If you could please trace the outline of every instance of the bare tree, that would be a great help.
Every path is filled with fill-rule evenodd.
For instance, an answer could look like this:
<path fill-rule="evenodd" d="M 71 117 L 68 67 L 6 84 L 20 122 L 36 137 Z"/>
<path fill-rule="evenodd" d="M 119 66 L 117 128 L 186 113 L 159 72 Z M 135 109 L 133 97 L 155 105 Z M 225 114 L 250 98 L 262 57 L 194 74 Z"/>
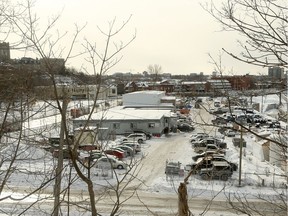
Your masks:
<path fill-rule="evenodd" d="M 115 19 L 109 25 L 109 29 L 107 33 L 98 27 L 99 31 L 106 37 L 106 44 L 103 52 L 97 50 L 95 45 L 86 40 L 86 44 L 84 46 L 88 54 L 87 60 L 92 66 L 94 75 L 96 76 L 97 80 L 96 79 L 97 87 L 95 97 L 93 101 L 92 111 L 90 113 L 88 119 L 90 119 L 95 109 L 99 94 L 102 81 L 102 77 L 116 64 L 122 59 L 116 56 L 135 39 L 135 35 L 126 43 L 122 43 L 118 45 L 114 42 L 115 47 L 109 48 L 112 42 L 114 37 L 125 27 L 130 19 L 130 18 L 126 21 L 118 28 L 115 27 Z M 72 161 L 75 168 L 77 172 L 80 177 L 87 185 L 89 193 L 91 206 L 91 211 L 92 215 L 97 215 L 96 203 L 95 196 L 92 179 L 91 180 L 90 175 L 85 176 L 77 163 L 77 157 L 72 157 Z M 117 200 L 111 212 L 111 215 L 115 215 L 119 209 L 120 204 L 121 206 L 120 198 L 121 194 L 119 191 L 119 186 L 123 179 L 117 179 L 117 183 L 115 189 L 117 196 Z M 79 146 L 79 142 L 81 138 L 81 134 L 78 140 L 76 140 L 74 148 L 72 151 L 76 152 Z M 86 168 L 88 173 L 90 173 L 91 167 L 94 165 L 92 164 Z M 89 126 L 89 122 L 87 121 L 83 128 Z M 131 167 L 135 166 L 135 163 L 130 162 Z M 104 150 L 105 144 L 100 144 L 103 148 Z"/>
<path fill-rule="evenodd" d="M 159 77 L 162 72 L 162 67 L 160 65 L 156 64 L 152 65 L 152 64 L 148 66 L 148 71 L 152 77 L 154 82 L 160 81 L 159 80 L 160 77 Z"/>
<path fill-rule="evenodd" d="M 230 52 L 227 48 L 223 48 L 224 52 L 225 52 L 234 58 L 238 60 L 246 63 L 264 67 L 277 66 L 281 66 L 287 68 L 288 50 L 287 36 L 288 16 L 287 18 L 288 10 L 287 0 L 271 0 L 265 1 L 257 0 L 253 1 L 241 0 L 228 0 L 220 7 L 216 6 L 211 0 L 211 4 L 203 5 L 203 8 L 211 14 L 222 26 L 224 31 L 235 31 L 239 33 L 243 36 L 243 40 L 238 40 L 239 45 L 243 48 L 240 54 Z"/>
<path fill-rule="evenodd" d="M 40 71 L 49 78 L 52 84 L 52 88 L 46 88 L 53 92 L 53 96 L 54 102 L 45 101 L 50 108 L 57 111 L 56 115 L 60 115 L 61 123 L 57 123 L 54 129 L 60 128 L 60 141 L 58 157 L 52 171 L 50 170 L 46 173 L 42 182 L 38 186 L 35 182 L 34 188 L 30 193 L 18 200 L 22 200 L 29 196 L 46 188 L 46 186 L 55 180 L 53 197 L 54 205 L 51 211 L 53 215 L 59 215 L 63 209 L 62 203 L 67 203 L 69 212 L 69 206 L 76 206 L 76 208 L 85 208 L 93 215 L 98 215 L 97 203 L 104 195 L 96 196 L 91 171 L 93 167 L 93 163 L 86 165 L 78 156 L 78 148 L 80 144 L 81 134 L 78 140 L 72 140 L 68 139 L 71 131 L 69 129 L 69 122 L 67 118 L 67 109 L 72 96 L 68 93 L 69 89 L 65 87 L 59 88 L 57 81 L 57 77 L 65 67 L 65 63 L 71 58 L 76 41 L 83 28 L 76 25 L 76 28 L 66 52 L 61 47 L 61 42 L 66 38 L 67 32 L 61 34 L 59 30 L 55 35 L 54 30 L 58 21 L 60 18 L 60 14 L 56 16 L 47 24 L 42 31 L 38 27 L 39 18 L 33 11 L 33 3 L 28 0 L 16 6 L 10 4 L 2 10 L 1 17 L 4 25 L 10 26 L 9 33 L 18 36 L 18 41 L 14 43 L 14 46 L 19 45 L 19 48 L 29 49 L 41 59 Z M 116 19 L 109 23 L 108 33 L 99 28 L 98 29 L 107 39 L 103 51 L 97 50 L 96 44 L 84 39 L 83 52 L 89 56 L 85 59 L 92 65 L 94 75 L 93 77 L 96 88 L 92 108 L 87 121 L 83 127 L 84 129 L 89 126 L 89 120 L 97 105 L 101 93 L 102 77 L 106 75 L 112 67 L 121 60 L 120 53 L 124 49 L 135 39 L 135 35 L 125 43 L 123 42 L 116 42 L 112 39 L 118 35 L 131 19 L 129 18 L 118 27 L 116 27 Z M 120 199 L 124 191 L 137 174 L 138 160 L 131 159 L 127 169 L 124 175 L 119 178 L 114 170 L 113 172 L 116 177 L 116 183 L 110 186 L 109 190 L 113 190 L 117 196 L 110 196 L 115 199 L 113 203 L 114 207 L 111 210 L 111 215 L 115 215 L 119 210 L 121 206 L 128 198 Z M 87 186 L 89 197 L 89 207 L 86 208 L 86 203 L 83 199 L 84 204 L 72 202 L 69 197 L 70 190 L 77 179 L 81 179 Z M 18 151 L 14 151 L 9 167 L 5 173 L 0 173 L 4 177 L 1 183 L 0 194 L 7 185 L 7 182 L 14 170 L 14 161 L 18 161 Z M 41 135 L 44 141 L 47 139 L 48 126 L 42 131 L 31 131 L 32 136 L 36 137 Z M 64 162 L 64 145 L 68 146 L 71 163 Z M 6 109 L 9 110 L 14 101 L 19 101 L 19 96 L 14 100 L 7 100 L 7 104 Z M 24 213 L 30 208 L 43 200 L 39 199 L 28 208 L 23 210 Z M 23 145 L 23 139 L 19 137 L 17 147 Z M 68 182 L 63 182 L 68 171 L 70 172 Z M 29 118 L 25 119 L 23 112 L 21 122 L 26 123 Z M 104 151 L 106 145 L 97 141 L 96 145 L 101 145 Z M 72 168 L 76 171 L 77 175 L 73 177 L 71 175 Z M 54 61 L 58 58 L 63 59 L 60 64 Z M 27 93 L 23 95 L 26 102 L 27 96 L 33 96 Z M 21 110 L 24 107 L 22 103 L 18 103 Z M 1 167 L 6 160 L 1 158 Z M 8 196 L 0 199 L 2 200 L 13 197 Z M 35 139 L 29 141 L 35 143 Z M 3 129 L 5 124 L 1 124 Z M 20 86 L 13 85 L 15 88 Z M 42 107 L 39 112 L 43 111 Z M 64 199 L 68 197 L 68 201 Z"/>

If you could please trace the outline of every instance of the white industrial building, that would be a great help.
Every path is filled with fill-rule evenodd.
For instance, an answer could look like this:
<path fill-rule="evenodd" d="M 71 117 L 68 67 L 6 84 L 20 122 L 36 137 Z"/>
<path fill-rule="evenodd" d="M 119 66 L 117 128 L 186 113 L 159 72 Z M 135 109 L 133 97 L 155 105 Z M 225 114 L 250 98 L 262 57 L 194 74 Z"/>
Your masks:
<path fill-rule="evenodd" d="M 122 98 L 123 102 L 123 106 L 127 108 L 133 108 L 154 109 L 166 109 L 173 110 L 175 109 L 175 105 L 176 97 L 174 96 L 166 96 L 166 95 L 165 91 L 136 91 L 138 92 L 133 92 L 125 94 L 124 94 Z"/>

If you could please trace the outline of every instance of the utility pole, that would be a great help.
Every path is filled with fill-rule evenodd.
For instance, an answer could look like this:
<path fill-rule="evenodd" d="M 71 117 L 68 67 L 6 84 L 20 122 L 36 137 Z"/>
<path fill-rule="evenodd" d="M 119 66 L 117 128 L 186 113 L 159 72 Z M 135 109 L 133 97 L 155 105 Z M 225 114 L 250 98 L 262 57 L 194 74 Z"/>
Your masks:
<path fill-rule="evenodd" d="M 240 137 L 240 145 L 239 143 L 240 147 L 240 151 L 239 162 L 239 182 L 238 186 L 240 187 L 242 186 L 241 183 L 241 178 L 242 172 L 241 174 L 242 170 L 242 156 L 243 140 L 243 134 L 242 123 L 241 121 L 240 128 L 241 126 Z"/>

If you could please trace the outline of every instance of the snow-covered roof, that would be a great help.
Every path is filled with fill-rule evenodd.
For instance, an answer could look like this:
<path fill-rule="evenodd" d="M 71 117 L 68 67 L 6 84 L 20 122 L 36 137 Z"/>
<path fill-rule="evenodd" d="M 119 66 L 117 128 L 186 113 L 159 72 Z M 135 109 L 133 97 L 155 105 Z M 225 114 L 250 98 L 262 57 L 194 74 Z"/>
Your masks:
<path fill-rule="evenodd" d="M 147 95 L 145 94 L 149 95 L 147 94 L 152 95 L 160 95 L 158 94 L 162 95 L 164 93 L 165 95 L 165 91 L 148 90 L 146 91 L 137 91 L 125 94 L 126 95 L 142 95 L 144 94 Z"/>
<path fill-rule="evenodd" d="M 197 81 L 183 81 L 182 84 L 185 85 L 199 85 L 199 84 L 203 85 L 207 82 Z"/>
<path fill-rule="evenodd" d="M 169 110 L 147 109 L 146 111 L 145 109 L 127 108 L 123 109 L 123 106 L 121 110 L 121 108 L 116 108 L 110 109 L 106 111 L 96 113 L 92 113 L 91 120 L 102 120 L 100 119 L 107 120 L 135 120 L 139 119 L 144 120 L 155 120 L 160 119 L 164 116 L 171 116 L 172 112 Z M 77 120 L 86 120 L 88 116 L 89 115 L 78 117 Z"/>

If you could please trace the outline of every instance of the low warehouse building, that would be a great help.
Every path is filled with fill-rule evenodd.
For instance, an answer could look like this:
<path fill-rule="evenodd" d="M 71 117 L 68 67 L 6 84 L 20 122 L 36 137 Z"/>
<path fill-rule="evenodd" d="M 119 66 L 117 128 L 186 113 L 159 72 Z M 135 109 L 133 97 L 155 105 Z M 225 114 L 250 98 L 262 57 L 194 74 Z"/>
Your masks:
<path fill-rule="evenodd" d="M 142 130 L 150 133 L 155 136 L 159 136 L 170 132 L 172 128 L 176 126 L 177 118 L 174 112 L 169 111 L 171 110 L 141 109 L 119 107 L 115 107 L 115 108 L 100 112 L 96 113 L 93 113 L 91 117 L 88 121 L 88 126 L 93 126 L 99 128 L 108 128 L 108 135 L 121 135 L 138 130 Z M 85 125 L 87 121 L 89 115 L 85 115 L 80 117 L 73 120 L 73 127 L 74 129 Z"/>

